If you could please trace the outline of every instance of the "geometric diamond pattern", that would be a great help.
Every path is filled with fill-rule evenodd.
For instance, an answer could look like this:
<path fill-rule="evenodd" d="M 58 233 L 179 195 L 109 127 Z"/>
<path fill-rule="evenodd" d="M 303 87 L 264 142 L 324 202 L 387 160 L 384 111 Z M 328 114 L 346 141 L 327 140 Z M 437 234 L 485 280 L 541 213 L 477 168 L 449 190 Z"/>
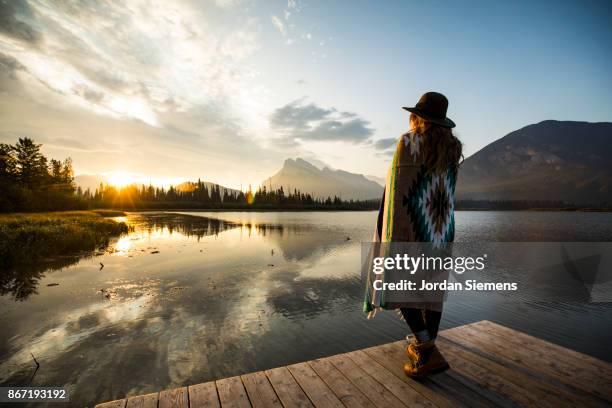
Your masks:
<path fill-rule="evenodd" d="M 403 204 L 407 209 L 416 233 L 416 242 L 431 242 L 435 244 L 454 241 L 454 191 L 456 175 L 456 170 L 451 168 L 440 174 L 434 174 L 425 170 L 427 169 L 422 165 L 414 183 L 408 190 L 408 195 L 403 196 Z"/>

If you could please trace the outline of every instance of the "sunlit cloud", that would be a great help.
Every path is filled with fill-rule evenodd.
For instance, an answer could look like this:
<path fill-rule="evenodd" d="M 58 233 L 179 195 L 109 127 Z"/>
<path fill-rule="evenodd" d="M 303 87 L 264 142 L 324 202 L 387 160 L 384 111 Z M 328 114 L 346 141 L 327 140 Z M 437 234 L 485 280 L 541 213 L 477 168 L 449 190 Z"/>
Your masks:
<path fill-rule="evenodd" d="M 299 110 L 309 107 L 286 104 L 297 96 L 278 92 L 265 64 L 257 63 L 259 54 L 271 52 L 270 45 L 262 46 L 263 32 L 273 31 L 283 39 L 272 52 L 289 59 L 286 46 L 316 38 L 311 25 L 306 32 L 299 24 L 300 4 L 291 0 L 276 10 L 259 12 L 248 1 L 220 0 L 202 3 L 185 0 L 170 3 L 159 0 L 95 1 L 80 3 L 30 0 L 0 3 L 0 107 L 3 111 L 0 127 L 0 142 L 14 143 L 18 137 L 28 136 L 43 144 L 44 153 L 57 158 L 73 157 L 76 174 L 106 177 L 117 171 L 125 172 L 133 183 L 165 185 L 199 177 L 233 187 L 259 183 L 278 168 L 286 158 L 305 153 L 302 142 L 343 140 L 353 143 L 369 138 L 372 131 L 367 120 L 357 116 L 350 118 L 335 109 L 326 117 L 300 124 L 278 123 L 284 104 Z M 311 50 L 292 48 L 309 60 Z M 295 85 L 296 77 L 291 77 L 287 85 Z"/>
<path fill-rule="evenodd" d="M 240 90 L 251 76 L 251 69 L 241 62 L 258 48 L 256 29 L 254 19 L 246 19 L 240 27 L 222 32 L 211 27 L 211 22 L 203 22 L 202 13 L 182 3 L 171 6 L 164 2 L 111 2 L 104 5 L 94 2 L 79 6 L 78 11 L 63 3 L 50 3 L 34 1 L 25 4 L 33 25 L 28 25 L 25 11 L 6 6 L 3 13 L 10 24 L 2 32 L 0 51 L 18 61 L 31 77 L 29 81 L 37 81 L 82 107 L 119 118 L 136 119 L 152 126 L 160 126 L 159 113 L 171 110 L 187 110 L 202 104 L 224 104 L 230 115 L 232 107 L 229 96 Z M 34 26 L 44 28 L 41 34 Z"/>
<path fill-rule="evenodd" d="M 130 149 L 133 163 L 137 158 L 133 150 L 136 146 L 144 152 L 157 146 L 158 152 L 149 155 L 149 160 L 159 154 L 159 148 L 164 146 L 162 155 L 177 157 L 180 148 L 192 155 L 201 151 L 208 155 L 231 157 L 239 152 L 244 144 L 232 148 L 231 143 L 240 140 L 242 134 L 262 132 L 267 128 L 267 90 L 257 82 L 258 72 L 246 60 L 259 49 L 259 26 L 257 18 L 236 14 L 233 25 L 217 23 L 205 7 L 187 2 L 172 3 L 140 0 L 127 3 L 117 1 L 74 4 L 33 0 L 20 3 L 1 3 L 0 8 L 0 89 L 10 92 L 0 96 L 11 108 L 14 119 L 36 103 L 37 117 L 20 123 L 5 120 L 0 129 L 0 135 L 4 140 L 11 135 L 28 135 L 58 148 L 80 142 L 84 128 L 77 129 L 77 124 L 91 119 L 90 114 L 108 119 L 103 128 L 88 128 L 90 150 L 95 151 L 93 144 L 108 141 L 117 153 Z M 64 142 L 57 142 L 50 135 L 59 129 L 47 122 L 59 123 L 64 116 L 73 118 L 68 133 L 65 125 L 61 135 Z M 229 8 L 237 1 L 217 1 L 214 5 Z M 88 166 L 104 161 L 104 157 L 97 155 Z M 189 135 L 190 140 L 180 145 L 181 135 Z M 144 124 L 136 131 L 132 122 Z M 82 162 L 75 161 L 76 169 L 83 168 Z M 253 153 L 258 147 L 250 146 Z"/>

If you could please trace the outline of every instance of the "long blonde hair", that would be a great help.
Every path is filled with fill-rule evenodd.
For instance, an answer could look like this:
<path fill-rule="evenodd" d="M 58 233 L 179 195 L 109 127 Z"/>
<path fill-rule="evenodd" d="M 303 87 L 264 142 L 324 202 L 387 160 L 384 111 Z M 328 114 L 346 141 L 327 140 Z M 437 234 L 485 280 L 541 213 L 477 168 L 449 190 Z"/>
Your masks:
<path fill-rule="evenodd" d="M 463 158 L 462 151 L 462 143 L 453 133 L 451 129 L 430 122 L 412 113 L 410 114 L 410 123 L 413 131 L 418 134 L 422 135 L 422 150 L 424 157 L 424 165 L 430 170 L 438 172 L 442 172 L 451 167 L 458 167 Z"/>

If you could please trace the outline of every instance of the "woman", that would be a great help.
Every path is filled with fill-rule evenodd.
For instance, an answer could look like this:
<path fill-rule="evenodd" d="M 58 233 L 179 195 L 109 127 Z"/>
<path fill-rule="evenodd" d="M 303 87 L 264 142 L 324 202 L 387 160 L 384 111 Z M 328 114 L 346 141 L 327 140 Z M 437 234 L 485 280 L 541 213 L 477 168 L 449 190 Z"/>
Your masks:
<path fill-rule="evenodd" d="M 379 213 L 374 241 L 382 243 L 405 242 L 431 243 L 435 246 L 454 240 L 454 194 L 457 171 L 462 155 L 462 144 L 452 133 L 454 122 L 446 117 L 448 99 L 438 92 L 428 92 L 421 97 L 415 107 L 403 107 L 410 112 L 410 131 L 400 138 L 389 171 Z M 404 373 L 410 377 L 421 377 L 448 369 L 449 365 L 436 347 L 435 342 L 442 313 L 442 300 L 431 302 L 385 302 L 383 293 L 372 289 L 372 276 L 369 277 L 364 308 L 371 318 L 378 308 L 389 309 L 399 309 L 414 335 L 414 339 L 405 350 L 410 360 L 404 365 Z"/>

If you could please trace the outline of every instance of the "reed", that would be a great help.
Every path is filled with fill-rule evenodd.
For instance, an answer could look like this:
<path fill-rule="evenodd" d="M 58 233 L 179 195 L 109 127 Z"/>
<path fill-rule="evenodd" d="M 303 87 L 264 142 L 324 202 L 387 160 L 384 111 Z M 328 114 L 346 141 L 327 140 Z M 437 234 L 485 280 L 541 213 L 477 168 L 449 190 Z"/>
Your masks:
<path fill-rule="evenodd" d="M 70 255 L 83 251 L 91 251 L 108 244 L 110 238 L 128 232 L 128 226 L 125 222 L 108 218 L 108 217 L 126 215 L 122 211 L 72 211 L 60 212 L 0 214 L 0 267 L 6 267 L 19 263 L 27 263 L 38 260 L 57 256 Z"/>

